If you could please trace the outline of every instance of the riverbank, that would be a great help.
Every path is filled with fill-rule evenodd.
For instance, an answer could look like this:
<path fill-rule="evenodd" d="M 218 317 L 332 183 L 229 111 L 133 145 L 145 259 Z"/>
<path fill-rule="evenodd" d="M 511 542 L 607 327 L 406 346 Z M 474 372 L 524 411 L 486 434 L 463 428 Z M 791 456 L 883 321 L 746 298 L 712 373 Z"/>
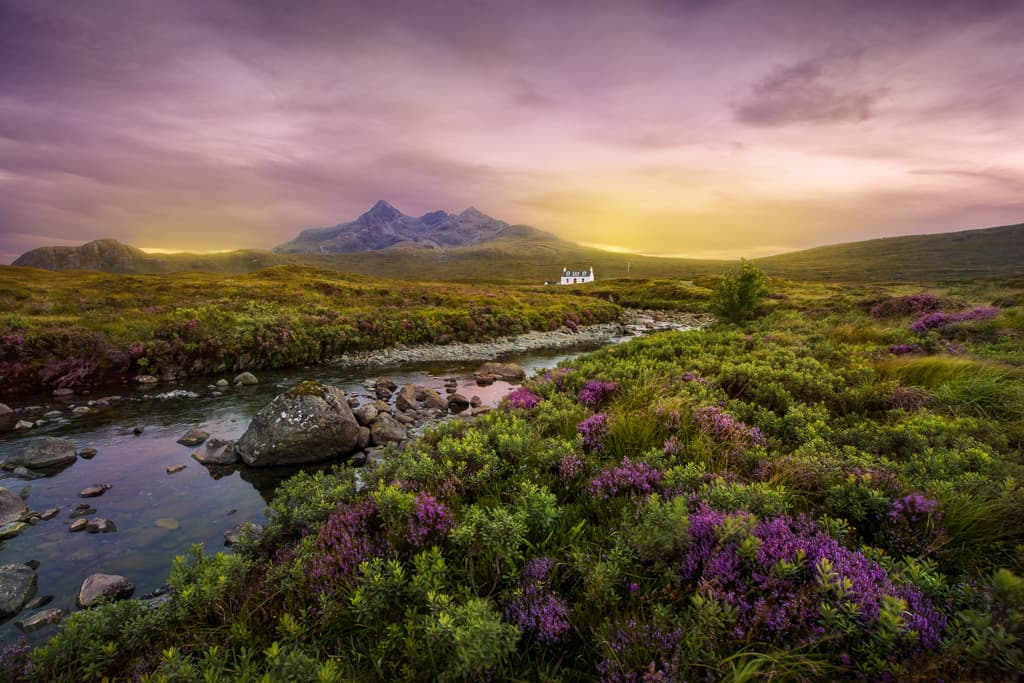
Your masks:
<path fill-rule="evenodd" d="M 699 329 L 713 323 L 713 317 L 706 314 L 673 311 L 626 309 L 616 322 L 581 326 L 574 331 L 567 327 L 552 331 L 535 331 L 478 342 L 456 342 L 445 344 L 422 344 L 342 354 L 329 362 L 334 365 L 351 366 L 387 366 L 412 362 L 456 361 L 480 361 L 493 360 L 505 355 L 539 350 L 603 344 L 616 339 L 671 329 Z"/>

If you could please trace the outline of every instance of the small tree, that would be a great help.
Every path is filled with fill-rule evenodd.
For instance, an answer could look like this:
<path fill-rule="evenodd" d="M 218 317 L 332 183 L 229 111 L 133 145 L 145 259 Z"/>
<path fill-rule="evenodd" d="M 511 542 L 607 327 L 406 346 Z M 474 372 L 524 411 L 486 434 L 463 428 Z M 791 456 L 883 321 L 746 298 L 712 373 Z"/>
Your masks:
<path fill-rule="evenodd" d="M 752 317 L 759 300 L 766 294 L 766 276 L 759 268 L 741 258 L 739 268 L 728 273 L 714 290 L 712 301 L 712 310 L 719 317 L 730 322 L 739 322 Z"/>

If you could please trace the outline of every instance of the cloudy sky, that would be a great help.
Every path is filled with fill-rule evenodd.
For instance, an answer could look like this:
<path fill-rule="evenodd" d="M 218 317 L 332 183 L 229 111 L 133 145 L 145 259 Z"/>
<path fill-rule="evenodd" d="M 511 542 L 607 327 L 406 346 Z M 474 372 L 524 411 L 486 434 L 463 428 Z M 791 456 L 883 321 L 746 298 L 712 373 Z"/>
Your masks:
<path fill-rule="evenodd" d="M 383 197 L 408 214 L 475 206 L 497 218 L 547 229 L 567 239 L 640 252 L 709 257 L 755 256 L 823 244 L 894 234 L 935 232 L 1024 221 L 1024 0 L 751 0 L 491 1 L 257 2 L 250 0 L 92 0 L 88 1 L 0 0 L 0 263 L 30 248 L 112 237 L 146 248 L 205 250 L 274 246 L 305 228 L 350 220 Z"/>

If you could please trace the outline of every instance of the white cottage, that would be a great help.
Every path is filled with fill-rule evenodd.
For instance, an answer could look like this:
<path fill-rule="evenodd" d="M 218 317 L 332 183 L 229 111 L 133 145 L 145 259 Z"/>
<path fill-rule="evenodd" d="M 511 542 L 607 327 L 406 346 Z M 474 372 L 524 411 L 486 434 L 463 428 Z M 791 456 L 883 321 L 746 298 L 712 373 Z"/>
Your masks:
<path fill-rule="evenodd" d="M 564 285 L 580 284 L 594 281 L 594 270 L 592 266 L 586 270 L 570 270 L 564 267 L 562 276 L 559 284 Z"/>

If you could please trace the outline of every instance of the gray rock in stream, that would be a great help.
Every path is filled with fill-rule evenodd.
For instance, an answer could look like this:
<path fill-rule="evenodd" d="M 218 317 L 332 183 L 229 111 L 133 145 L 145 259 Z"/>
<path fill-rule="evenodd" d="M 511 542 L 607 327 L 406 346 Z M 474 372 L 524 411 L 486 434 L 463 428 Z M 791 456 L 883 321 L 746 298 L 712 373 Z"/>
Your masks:
<path fill-rule="evenodd" d="M 30 633 L 45 627 L 45 626 L 58 624 L 62 621 L 65 615 L 63 610 L 57 608 L 53 608 L 37 612 L 21 620 L 15 622 L 16 627 L 24 633 Z"/>
<path fill-rule="evenodd" d="M 6 618 L 17 614 L 28 600 L 34 595 L 37 583 L 37 576 L 34 568 L 24 564 L 5 564 L 0 566 L 0 618 Z"/>
<path fill-rule="evenodd" d="M 102 599 L 116 600 L 130 597 L 135 590 L 135 586 L 125 576 L 97 573 L 87 577 L 81 586 L 77 596 L 76 604 L 81 609 L 86 609 L 93 606 Z"/>
<path fill-rule="evenodd" d="M 360 427 L 347 402 L 344 392 L 339 388 L 311 381 L 306 381 L 274 398 L 272 402 L 256 414 L 248 428 L 236 444 L 235 449 L 245 463 L 251 466 L 267 466 L 301 464 L 323 461 L 351 453 L 357 445 Z"/>
<path fill-rule="evenodd" d="M 196 428 L 190 430 L 177 440 L 179 444 L 191 447 L 200 445 L 209 438 L 210 433 L 200 428 Z"/>
<path fill-rule="evenodd" d="M 20 496 L 5 488 L 0 487 L 0 525 L 2 525 L 19 520 L 27 510 L 27 506 Z"/>
<path fill-rule="evenodd" d="M 391 442 L 399 443 L 406 440 L 408 436 L 406 429 L 400 424 L 390 415 L 385 413 L 379 415 L 370 427 L 371 437 L 371 442 L 375 445 L 379 446 Z"/>
<path fill-rule="evenodd" d="M 77 458 L 75 446 L 71 440 L 51 437 L 38 437 L 33 439 L 9 456 L 4 462 L 4 469 L 11 469 L 18 466 L 22 466 L 38 470 L 54 468 L 73 463 Z"/>

